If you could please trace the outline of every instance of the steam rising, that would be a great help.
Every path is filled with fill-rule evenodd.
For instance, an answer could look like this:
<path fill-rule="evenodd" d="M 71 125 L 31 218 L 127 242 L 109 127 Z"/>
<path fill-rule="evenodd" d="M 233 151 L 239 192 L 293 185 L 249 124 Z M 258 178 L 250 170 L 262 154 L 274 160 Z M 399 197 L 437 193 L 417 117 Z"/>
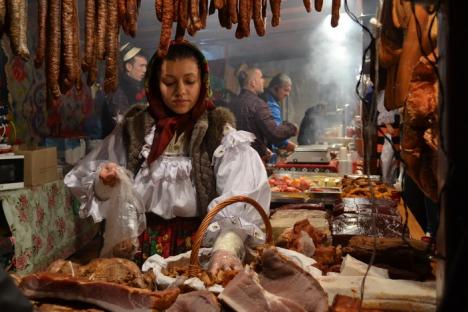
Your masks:
<path fill-rule="evenodd" d="M 350 104 L 350 109 L 354 109 L 357 99 L 354 92 L 360 69 L 362 50 L 362 32 L 359 26 L 350 19 L 347 14 L 342 13 L 340 17 L 339 24 L 337 28 L 330 27 L 330 15 L 324 18 L 317 28 L 312 31 L 309 37 L 309 43 L 311 51 L 311 57 L 308 64 L 305 67 L 307 68 L 308 78 L 316 80 L 320 87 L 318 100 L 324 102 L 333 107 L 328 106 L 328 111 L 341 107 L 345 104 Z"/>

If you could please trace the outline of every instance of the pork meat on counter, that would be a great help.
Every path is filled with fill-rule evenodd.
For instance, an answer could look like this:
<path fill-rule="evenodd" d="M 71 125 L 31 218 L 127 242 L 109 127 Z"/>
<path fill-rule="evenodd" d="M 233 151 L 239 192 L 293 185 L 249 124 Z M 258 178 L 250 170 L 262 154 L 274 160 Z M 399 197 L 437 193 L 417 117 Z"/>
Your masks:
<path fill-rule="evenodd" d="M 217 312 L 221 311 L 220 305 L 215 295 L 209 291 L 205 290 L 200 291 L 192 291 L 178 296 L 178 297 L 174 304 L 170 308 L 165 311 L 169 312 Z"/>
<path fill-rule="evenodd" d="M 162 291 L 152 291 L 145 289 L 131 287 L 114 283 L 95 281 L 46 272 L 26 275 L 20 282 L 19 287 L 27 297 L 36 299 L 43 298 L 49 298 L 71 300 L 90 303 L 113 312 L 157 310 L 163 310 L 169 308 L 175 301 L 180 291 L 178 288 L 173 288 Z"/>
<path fill-rule="evenodd" d="M 304 271 L 293 262 L 280 255 L 276 248 L 267 248 L 262 253 L 260 262 L 257 266 L 260 272 L 258 274 L 252 271 L 242 271 L 229 283 L 221 294 L 219 298 L 237 311 L 313 311 L 315 312 L 328 311 L 328 298 L 326 293 L 317 281 L 310 275 Z"/>
<path fill-rule="evenodd" d="M 118 258 L 96 258 L 86 265 L 81 265 L 65 260 L 57 260 L 51 264 L 47 270 L 48 272 L 66 275 L 73 277 L 78 277 L 88 279 L 92 281 L 105 281 L 144 289 L 153 290 L 155 277 L 152 271 L 142 273 L 138 266 L 130 260 Z"/>

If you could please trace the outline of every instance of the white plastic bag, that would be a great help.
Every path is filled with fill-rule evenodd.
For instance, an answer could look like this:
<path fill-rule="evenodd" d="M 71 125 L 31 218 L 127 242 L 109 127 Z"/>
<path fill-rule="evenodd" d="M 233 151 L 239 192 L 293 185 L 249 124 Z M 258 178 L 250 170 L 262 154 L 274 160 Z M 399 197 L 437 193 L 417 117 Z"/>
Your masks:
<path fill-rule="evenodd" d="M 112 201 L 112 210 L 107 214 L 104 236 L 104 243 L 100 256 L 105 257 L 116 256 L 112 253 L 115 246 L 124 242 L 128 242 L 125 247 L 131 249 L 128 256 L 133 256 L 137 249 L 138 245 L 138 236 L 143 232 L 146 227 L 146 221 L 144 207 L 138 196 L 135 196 L 133 189 L 133 179 L 127 173 L 125 169 L 119 166 L 117 169 L 117 175 L 119 179 L 119 183 L 113 187 L 111 198 L 107 199 Z"/>
<path fill-rule="evenodd" d="M 166 258 L 164 258 L 157 254 L 150 257 L 142 264 L 142 271 L 144 272 L 152 269 L 156 277 L 156 284 L 160 289 L 165 289 L 176 282 L 176 278 L 164 274 L 164 272 L 171 263 L 179 263 L 179 266 L 188 265 L 190 261 L 191 251 L 190 251 Z M 204 283 L 197 277 L 192 277 L 183 281 L 183 284 L 197 290 L 205 290 L 206 288 Z M 206 269 L 208 265 L 207 261 L 201 259 L 209 260 L 212 248 L 200 248 L 199 252 L 199 256 L 202 268 Z M 219 294 L 224 288 L 220 285 L 216 284 L 207 288 L 208 290 Z"/>

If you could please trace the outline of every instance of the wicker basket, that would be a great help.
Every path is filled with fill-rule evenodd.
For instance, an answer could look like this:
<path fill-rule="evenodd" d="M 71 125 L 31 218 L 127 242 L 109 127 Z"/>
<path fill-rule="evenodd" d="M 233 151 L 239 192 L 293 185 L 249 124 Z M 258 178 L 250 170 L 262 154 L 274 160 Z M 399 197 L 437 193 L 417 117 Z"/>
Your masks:
<path fill-rule="evenodd" d="M 266 244 L 273 245 L 272 227 L 271 226 L 268 215 L 265 212 L 261 205 L 256 201 L 249 197 L 245 196 L 233 196 L 223 201 L 215 206 L 205 217 L 201 223 L 194 237 L 194 241 L 192 245 L 192 250 L 190 259 L 189 270 L 188 272 L 190 276 L 195 276 L 199 274 L 201 270 L 199 259 L 199 250 L 207 229 L 215 215 L 220 211 L 226 207 L 232 204 L 239 202 L 244 202 L 249 204 L 253 206 L 261 216 L 265 226 L 266 232 Z"/>

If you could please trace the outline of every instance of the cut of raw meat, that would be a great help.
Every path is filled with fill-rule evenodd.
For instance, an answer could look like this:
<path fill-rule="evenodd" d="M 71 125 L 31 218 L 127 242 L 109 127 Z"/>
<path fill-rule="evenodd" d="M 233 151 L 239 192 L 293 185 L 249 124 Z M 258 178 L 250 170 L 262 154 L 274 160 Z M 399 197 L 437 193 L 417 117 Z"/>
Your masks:
<path fill-rule="evenodd" d="M 55 298 L 69 300 L 75 300 L 94 304 L 105 309 L 113 312 L 128 311 L 150 311 L 154 309 L 160 310 L 169 308 L 175 301 L 180 291 L 178 288 L 167 289 L 163 291 L 153 291 L 106 282 L 98 282 L 45 272 L 25 276 L 21 281 L 19 287 L 28 298 Z"/>

